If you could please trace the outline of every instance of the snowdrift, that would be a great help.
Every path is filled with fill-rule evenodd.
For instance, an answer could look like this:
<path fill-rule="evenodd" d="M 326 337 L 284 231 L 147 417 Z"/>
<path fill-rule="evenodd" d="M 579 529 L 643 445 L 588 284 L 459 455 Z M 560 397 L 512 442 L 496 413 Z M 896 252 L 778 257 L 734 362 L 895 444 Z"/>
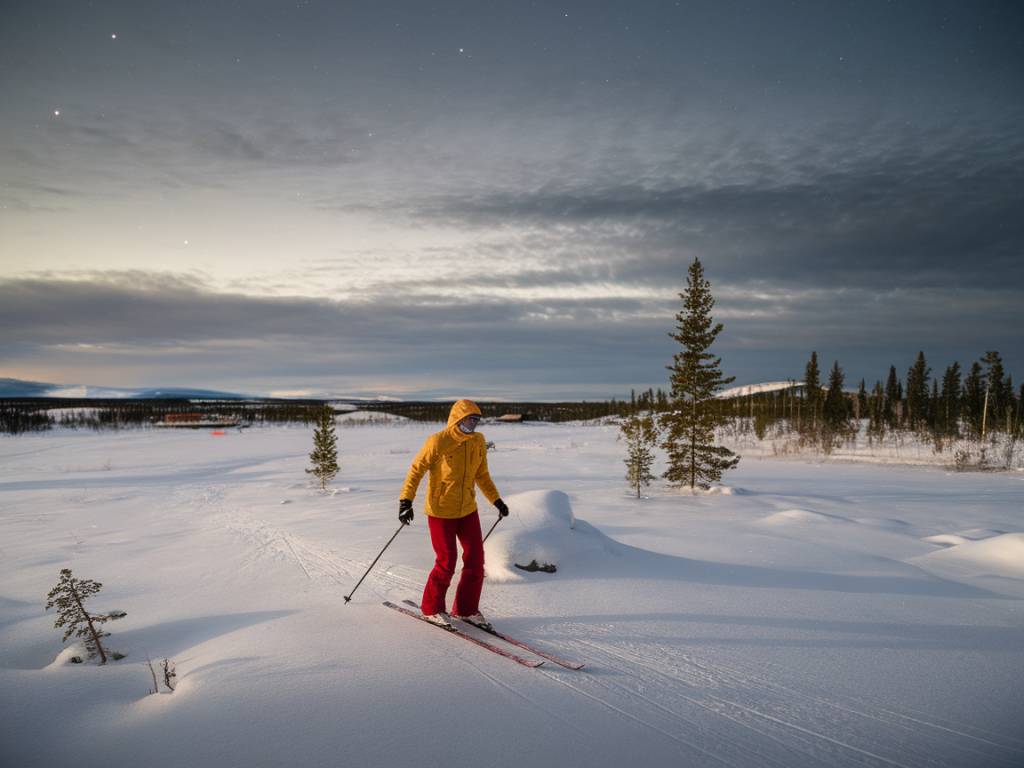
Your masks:
<path fill-rule="evenodd" d="M 913 563 L 929 571 L 952 577 L 999 577 L 1009 579 L 1024 580 L 1024 533 L 1017 532 L 1004 534 L 977 541 L 966 540 L 962 543 L 950 545 L 943 549 L 912 559 Z M 944 537 L 951 541 L 961 537 Z M 932 541 L 940 537 L 931 537 Z"/>
<path fill-rule="evenodd" d="M 796 508 L 782 511 L 767 516 L 758 520 L 755 524 L 770 526 L 781 526 L 798 523 L 850 523 L 848 519 L 842 517 L 814 511 Z"/>
<path fill-rule="evenodd" d="M 608 556 L 621 555 L 625 547 L 606 536 L 591 525 L 575 517 L 569 497 L 564 492 L 556 490 L 539 490 L 514 495 L 507 498 L 511 515 L 497 527 L 485 543 L 486 579 L 492 582 L 513 582 L 527 578 L 526 572 L 515 567 L 515 563 L 528 566 L 535 559 L 539 565 L 554 564 L 561 571 L 577 568 L 585 562 L 590 563 Z M 543 573 L 530 578 L 553 578 Z"/>

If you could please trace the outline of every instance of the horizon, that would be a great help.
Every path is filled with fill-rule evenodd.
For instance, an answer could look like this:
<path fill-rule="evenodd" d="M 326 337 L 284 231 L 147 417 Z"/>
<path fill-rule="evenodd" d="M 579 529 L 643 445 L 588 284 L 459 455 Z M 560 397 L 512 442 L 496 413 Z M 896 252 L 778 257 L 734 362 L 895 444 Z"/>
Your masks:
<path fill-rule="evenodd" d="M 548 7 L 349 3 L 288 6 L 257 0 L 240 9 L 189 1 L 140 5 L 119 0 L 94 8 L 64 1 L 9 9 L 0 37 L 7 59 L 0 83 L 6 118 L 0 126 L 0 377 L 81 386 L 151 388 L 182 380 L 190 387 L 273 396 L 322 393 L 438 400 L 461 392 L 492 400 L 607 399 L 666 385 L 675 345 L 669 338 L 690 262 L 701 259 L 724 330 L 712 350 L 739 385 L 801 377 L 812 350 L 825 372 L 838 360 L 849 386 L 905 372 L 923 349 L 935 376 L 955 360 L 965 367 L 996 349 L 1010 374 L 1024 367 L 1024 228 L 1019 191 L 1024 184 L 1024 111 L 1018 95 L 1024 78 L 1024 10 L 1012 4 L 908 2 L 884 6 L 824 2 L 746 6 L 702 0 L 617 5 L 568 2 Z"/>

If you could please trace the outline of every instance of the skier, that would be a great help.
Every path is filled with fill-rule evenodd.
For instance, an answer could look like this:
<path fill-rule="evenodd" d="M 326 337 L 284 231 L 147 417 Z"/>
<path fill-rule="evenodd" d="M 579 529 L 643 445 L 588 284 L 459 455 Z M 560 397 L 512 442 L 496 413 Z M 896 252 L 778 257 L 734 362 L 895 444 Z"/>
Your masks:
<path fill-rule="evenodd" d="M 452 612 L 455 616 L 485 627 L 490 626 L 479 610 L 479 602 L 484 576 L 484 553 L 475 490 L 477 485 L 503 518 L 509 514 L 508 508 L 501 498 L 488 472 L 484 435 L 475 431 L 481 417 L 480 408 L 470 400 L 463 399 L 456 402 L 451 409 L 446 428 L 428 437 L 411 465 L 400 494 L 399 519 L 406 526 L 414 520 L 413 500 L 423 475 L 429 471 L 428 489 L 425 507 L 436 562 L 426 582 L 420 607 L 424 617 L 444 627 L 452 625 L 446 609 L 446 595 L 454 574 L 457 558 L 456 539 L 463 547 L 463 569 L 457 588 Z"/>

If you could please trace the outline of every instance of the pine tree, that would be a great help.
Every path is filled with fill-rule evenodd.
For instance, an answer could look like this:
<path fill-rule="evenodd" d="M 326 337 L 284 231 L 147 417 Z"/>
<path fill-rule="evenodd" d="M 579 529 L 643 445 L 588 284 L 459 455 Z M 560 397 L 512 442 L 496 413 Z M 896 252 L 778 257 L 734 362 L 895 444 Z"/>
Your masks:
<path fill-rule="evenodd" d="M 823 420 L 828 431 L 833 435 L 843 432 L 848 426 L 848 417 L 846 397 L 843 391 L 844 375 L 836 360 L 830 373 L 828 390 L 825 398 L 823 410 Z"/>
<path fill-rule="evenodd" d="M 93 614 L 86 609 L 84 604 L 90 597 L 100 592 L 103 584 L 91 580 L 74 578 L 70 569 L 65 568 L 60 570 L 60 581 L 48 594 L 47 610 L 54 607 L 58 611 L 55 628 L 67 627 L 61 642 L 65 642 L 73 635 L 82 639 L 87 650 L 89 658 L 99 655 L 101 665 L 108 661 L 108 655 L 102 644 L 101 639 L 110 635 L 99 628 L 106 622 L 123 618 L 126 614 L 122 611 L 115 611 L 108 614 Z M 120 654 L 114 653 L 110 656 L 116 660 L 124 657 Z"/>
<path fill-rule="evenodd" d="M 946 369 L 943 376 L 939 410 L 939 418 L 942 432 L 948 436 L 956 436 L 959 432 L 958 422 L 961 406 L 961 373 L 959 363 L 955 362 Z"/>
<path fill-rule="evenodd" d="M 316 426 L 313 437 L 314 441 L 314 449 L 309 455 L 313 467 L 304 470 L 320 479 L 321 489 L 326 489 L 327 483 L 335 477 L 338 472 L 336 439 L 333 409 L 325 405 L 317 414 Z"/>
<path fill-rule="evenodd" d="M 805 370 L 805 378 L 804 382 L 805 398 L 810 413 L 812 425 L 812 429 L 816 429 L 817 425 L 818 407 L 821 400 L 821 394 L 820 373 L 816 351 L 812 351 L 810 359 L 806 365 Z"/>
<path fill-rule="evenodd" d="M 714 407 L 714 393 L 723 386 L 732 382 L 734 377 L 724 377 L 720 369 L 721 360 L 708 351 L 723 327 L 721 323 L 714 323 L 711 313 L 715 301 L 698 258 L 689 267 L 686 290 L 680 295 L 684 306 L 676 316 L 677 328 L 670 336 L 682 345 L 683 351 L 675 354 L 670 376 L 672 408 L 660 418 L 664 433 L 663 446 L 667 453 L 668 467 L 663 476 L 673 485 L 707 488 L 726 471 L 735 467 L 740 458 L 723 446 L 714 446 L 715 428 L 727 419 Z"/>
<path fill-rule="evenodd" d="M 902 400 L 902 392 L 896 371 L 895 366 L 890 366 L 888 377 L 885 390 L 885 409 L 884 413 L 886 422 L 889 427 L 897 427 L 900 421 Z"/>
<path fill-rule="evenodd" d="M 642 489 L 650 484 L 654 477 L 651 473 L 655 458 L 654 449 L 657 443 L 658 434 L 654 418 L 650 415 L 642 416 L 634 414 L 622 421 L 620 428 L 621 434 L 627 444 L 627 457 L 624 462 L 627 468 L 626 478 L 631 488 L 635 489 L 638 498 L 640 498 Z"/>
<path fill-rule="evenodd" d="M 972 436 L 976 437 L 981 435 L 984 403 L 984 386 L 982 370 L 980 365 L 976 360 L 964 380 L 962 401 L 963 415 Z"/>
<path fill-rule="evenodd" d="M 987 369 L 985 374 L 986 386 L 988 394 L 988 431 L 999 429 L 1005 424 L 1007 409 L 1012 398 L 1012 388 L 1008 394 L 1004 367 L 998 351 L 987 351 L 982 360 Z"/>
<path fill-rule="evenodd" d="M 927 366 L 923 351 L 919 351 L 916 361 L 908 371 L 907 378 L 906 394 L 907 416 L 911 430 L 924 425 L 926 416 L 928 397 L 928 377 L 931 369 Z"/>

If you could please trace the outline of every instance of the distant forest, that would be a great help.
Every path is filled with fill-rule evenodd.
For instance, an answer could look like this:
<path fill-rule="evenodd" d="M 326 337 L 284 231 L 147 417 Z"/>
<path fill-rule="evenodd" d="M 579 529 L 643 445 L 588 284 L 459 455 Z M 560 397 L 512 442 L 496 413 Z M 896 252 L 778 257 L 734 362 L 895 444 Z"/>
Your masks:
<path fill-rule="evenodd" d="M 794 433 L 827 449 L 865 429 L 869 438 L 881 439 L 888 434 L 915 433 L 938 446 L 956 439 L 982 440 L 1001 434 L 1015 439 L 1024 436 L 1024 385 L 1017 391 L 997 352 L 989 351 L 965 369 L 955 362 L 935 377 L 922 351 L 901 377 L 894 365 L 870 387 L 862 379 L 854 390 L 848 388 L 838 360 L 826 374 L 820 370 L 816 353 L 811 354 L 802 379 L 783 389 L 716 400 L 713 407 L 731 420 L 733 430 L 752 431 L 762 440 L 766 433 Z M 47 430 L 56 427 L 90 429 L 136 428 L 154 424 L 170 414 L 186 412 L 237 420 L 250 425 L 277 423 L 313 423 L 325 400 L 237 400 L 0 398 L 0 432 L 10 434 Z M 663 412 L 669 408 L 669 394 L 660 389 L 648 389 L 621 400 L 570 402 L 478 402 L 486 419 L 515 413 L 525 420 L 556 422 L 598 419 L 645 411 Z M 361 410 L 388 413 L 423 422 L 445 422 L 451 402 L 371 402 L 352 403 Z"/>

